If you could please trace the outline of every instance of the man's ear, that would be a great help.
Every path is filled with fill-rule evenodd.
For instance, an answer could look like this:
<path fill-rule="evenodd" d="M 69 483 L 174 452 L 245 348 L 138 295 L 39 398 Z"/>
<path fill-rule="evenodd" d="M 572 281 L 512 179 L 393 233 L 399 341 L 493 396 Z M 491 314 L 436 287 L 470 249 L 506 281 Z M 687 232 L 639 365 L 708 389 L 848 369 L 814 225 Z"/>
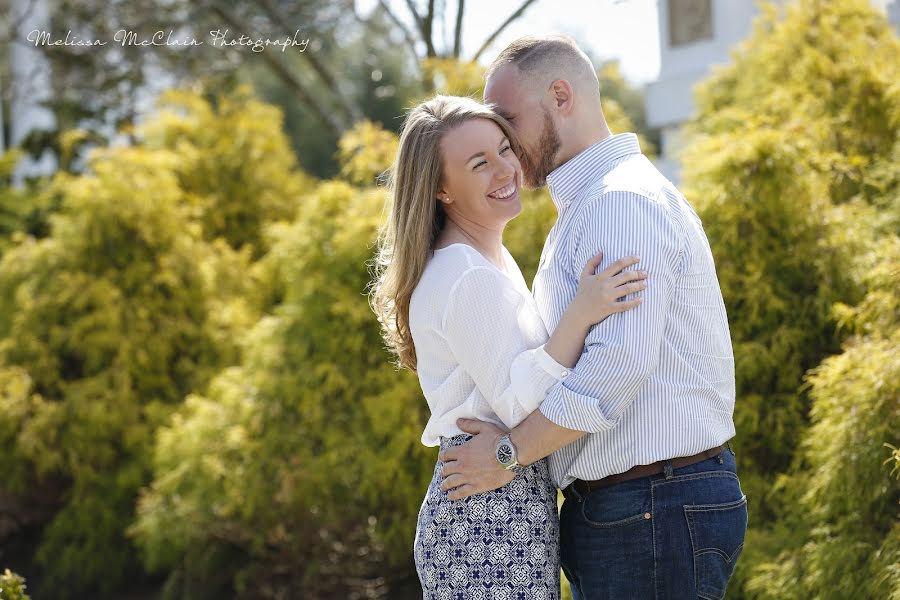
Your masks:
<path fill-rule="evenodd" d="M 574 90 L 570 82 L 564 79 L 559 79 L 552 82 L 548 91 L 552 101 L 557 110 L 564 114 L 568 114 L 572 112 L 574 105 Z"/>

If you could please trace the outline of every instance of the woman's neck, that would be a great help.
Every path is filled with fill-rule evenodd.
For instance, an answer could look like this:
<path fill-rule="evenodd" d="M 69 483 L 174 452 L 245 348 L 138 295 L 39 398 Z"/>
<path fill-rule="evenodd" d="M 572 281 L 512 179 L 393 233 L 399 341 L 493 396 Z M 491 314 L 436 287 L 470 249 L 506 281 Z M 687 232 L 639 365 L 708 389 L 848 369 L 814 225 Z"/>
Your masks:
<path fill-rule="evenodd" d="M 500 268 L 504 268 L 502 237 L 502 232 L 479 227 L 467 228 L 456 223 L 452 219 L 448 219 L 436 242 L 436 246 L 441 247 L 456 243 L 463 243 L 473 246 L 487 258 Z"/>

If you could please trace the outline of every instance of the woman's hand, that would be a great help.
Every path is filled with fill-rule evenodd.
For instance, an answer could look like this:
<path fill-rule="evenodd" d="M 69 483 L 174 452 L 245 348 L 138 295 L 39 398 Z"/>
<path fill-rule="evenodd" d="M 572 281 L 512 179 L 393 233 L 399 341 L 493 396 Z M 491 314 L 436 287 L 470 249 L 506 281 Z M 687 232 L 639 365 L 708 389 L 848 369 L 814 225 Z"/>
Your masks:
<path fill-rule="evenodd" d="M 627 268 L 641 261 L 638 257 L 625 257 L 614 262 L 601 272 L 594 274 L 604 258 L 601 251 L 587 262 L 582 272 L 577 292 L 572 304 L 578 314 L 588 326 L 601 322 L 609 315 L 631 309 L 639 305 L 642 299 L 619 300 L 627 295 L 638 292 L 646 288 L 647 272 L 638 270 L 623 271 Z"/>

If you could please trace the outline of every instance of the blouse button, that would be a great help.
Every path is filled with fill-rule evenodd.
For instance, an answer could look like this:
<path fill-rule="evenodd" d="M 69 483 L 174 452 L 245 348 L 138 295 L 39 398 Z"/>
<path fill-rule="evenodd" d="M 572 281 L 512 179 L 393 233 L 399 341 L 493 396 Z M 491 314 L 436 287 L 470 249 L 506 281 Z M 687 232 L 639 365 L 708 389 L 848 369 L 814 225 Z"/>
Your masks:
<path fill-rule="evenodd" d="M 568 376 L 569 372 L 568 370 L 563 370 L 560 375 L 564 378 Z"/>

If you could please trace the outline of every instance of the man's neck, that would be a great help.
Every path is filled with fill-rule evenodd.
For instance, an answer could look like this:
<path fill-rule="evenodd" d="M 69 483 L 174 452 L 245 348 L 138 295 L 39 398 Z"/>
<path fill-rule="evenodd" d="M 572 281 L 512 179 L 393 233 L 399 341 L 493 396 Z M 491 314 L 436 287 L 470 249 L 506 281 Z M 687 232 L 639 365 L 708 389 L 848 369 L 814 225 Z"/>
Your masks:
<path fill-rule="evenodd" d="M 610 137 L 613 135 L 604 121 L 598 130 L 592 131 L 576 140 L 571 147 L 566 148 L 565 145 L 561 148 L 557 155 L 557 163 L 555 168 L 558 168 L 588 148 Z"/>

